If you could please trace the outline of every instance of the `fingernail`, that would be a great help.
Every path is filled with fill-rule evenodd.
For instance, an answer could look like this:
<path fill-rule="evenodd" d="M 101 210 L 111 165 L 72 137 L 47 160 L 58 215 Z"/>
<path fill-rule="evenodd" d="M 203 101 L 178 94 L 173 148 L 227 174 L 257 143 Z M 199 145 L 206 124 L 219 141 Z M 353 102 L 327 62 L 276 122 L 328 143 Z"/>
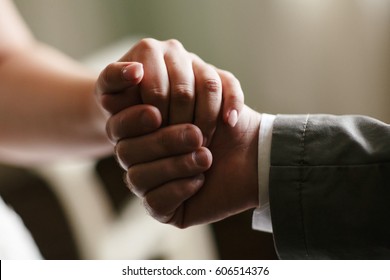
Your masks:
<path fill-rule="evenodd" d="M 208 167 L 209 165 L 209 158 L 205 151 L 197 151 L 192 153 L 193 158 L 196 164 L 201 167 Z"/>
<path fill-rule="evenodd" d="M 138 63 L 133 63 L 123 67 L 122 71 L 122 75 L 124 79 L 128 81 L 132 81 L 137 80 L 141 78 L 143 74 L 143 68 L 142 64 Z"/>
<path fill-rule="evenodd" d="M 228 124 L 232 127 L 233 127 L 237 124 L 238 118 L 238 114 L 237 110 L 232 110 L 229 115 L 228 118 Z"/>

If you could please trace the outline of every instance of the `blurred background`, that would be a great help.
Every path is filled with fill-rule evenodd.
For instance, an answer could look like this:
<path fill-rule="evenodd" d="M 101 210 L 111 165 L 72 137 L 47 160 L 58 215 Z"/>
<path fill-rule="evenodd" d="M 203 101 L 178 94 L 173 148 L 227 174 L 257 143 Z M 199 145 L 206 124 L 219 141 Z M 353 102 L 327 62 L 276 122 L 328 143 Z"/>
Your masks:
<path fill-rule="evenodd" d="M 16 0 L 17 5 L 38 38 L 57 47 L 76 58 L 81 59 L 95 51 L 127 36 L 148 36 L 162 40 L 173 38 L 180 40 L 188 50 L 196 53 L 209 62 L 234 73 L 240 80 L 244 89 L 247 103 L 255 109 L 273 113 L 309 113 L 361 114 L 370 115 L 389 122 L 390 116 L 389 74 L 390 60 L 390 0 L 354 0 L 350 1 L 328 0 L 185 0 L 67 0 Z"/>
<path fill-rule="evenodd" d="M 196 53 L 205 60 L 236 75 L 243 87 L 247 104 L 258 111 L 276 114 L 305 113 L 364 114 L 390 123 L 390 1 L 384 0 L 221 0 L 66 0 L 15 0 L 16 5 L 38 39 L 59 49 L 78 60 L 98 70 L 107 63 L 116 60 L 140 38 L 151 37 L 162 40 L 174 38 L 182 42 L 187 50 Z M 123 186 L 121 173 L 113 159 L 104 159 L 97 163 L 66 164 L 60 163 L 58 167 L 40 167 L 31 171 L 2 169 L 0 180 L 23 176 L 11 176 L 12 172 L 25 172 L 37 179 L 37 185 L 47 184 L 49 193 L 59 201 L 58 218 L 52 218 L 53 222 L 63 219 L 65 225 L 51 226 L 57 229 L 57 234 L 47 234 L 37 233 L 33 236 L 39 244 L 52 239 L 42 250 L 46 258 L 182 258 L 275 259 L 271 235 L 251 230 L 251 212 L 212 225 L 178 232 L 149 220 L 132 199 Z M 68 194 L 69 185 L 84 190 L 75 198 Z M 16 195 L 8 195 L 8 201 L 15 200 Z M 30 222 L 36 226 L 40 232 L 40 222 Z M 21 185 L 35 181 L 30 178 Z M 7 196 L 6 191 L 1 192 L 7 202 Z M 70 173 L 75 180 L 68 180 Z M 18 210 L 30 213 L 29 209 Z M 145 216 L 142 222 L 136 219 Z M 165 249 L 161 244 L 168 244 Z"/>

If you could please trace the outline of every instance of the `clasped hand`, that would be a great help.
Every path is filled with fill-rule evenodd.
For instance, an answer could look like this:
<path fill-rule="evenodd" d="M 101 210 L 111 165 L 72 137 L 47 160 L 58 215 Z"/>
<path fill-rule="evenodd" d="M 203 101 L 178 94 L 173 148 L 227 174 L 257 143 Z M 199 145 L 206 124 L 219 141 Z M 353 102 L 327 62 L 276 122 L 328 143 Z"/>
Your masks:
<path fill-rule="evenodd" d="M 164 223 L 169 223 L 181 228 L 196 224 L 215 221 L 257 205 L 257 138 L 260 116 L 244 105 L 242 92 L 239 82 L 231 73 L 216 68 L 193 54 L 186 51 L 178 41 L 172 40 L 162 42 L 152 39 L 143 39 L 117 62 L 108 65 L 101 73 L 96 85 L 97 100 L 110 115 L 107 124 L 107 133 L 109 138 L 115 145 L 115 153 L 120 164 L 127 172 L 127 184 L 132 192 L 142 199 L 146 208 L 153 217 Z M 238 175 L 242 167 L 245 172 L 245 176 Z"/>

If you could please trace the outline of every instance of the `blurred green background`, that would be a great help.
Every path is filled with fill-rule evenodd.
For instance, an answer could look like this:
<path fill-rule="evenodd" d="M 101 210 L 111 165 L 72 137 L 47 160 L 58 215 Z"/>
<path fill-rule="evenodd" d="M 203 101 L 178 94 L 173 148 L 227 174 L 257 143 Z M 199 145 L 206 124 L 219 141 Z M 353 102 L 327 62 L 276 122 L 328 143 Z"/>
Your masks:
<path fill-rule="evenodd" d="M 113 42 L 127 36 L 152 37 L 162 40 L 173 38 L 180 40 L 188 50 L 196 53 L 209 62 L 234 73 L 241 81 L 248 105 L 263 112 L 276 113 L 312 113 L 365 114 L 390 122 L 390 113 L 388 109 L 390 102 L 389 85 L 390 69 L 390 0 L 358 0 L 350 1 L 328 0 L 175 0 L 66 0 L 15 0 L 17 6 L 38 38 L 80 59 Z"/>

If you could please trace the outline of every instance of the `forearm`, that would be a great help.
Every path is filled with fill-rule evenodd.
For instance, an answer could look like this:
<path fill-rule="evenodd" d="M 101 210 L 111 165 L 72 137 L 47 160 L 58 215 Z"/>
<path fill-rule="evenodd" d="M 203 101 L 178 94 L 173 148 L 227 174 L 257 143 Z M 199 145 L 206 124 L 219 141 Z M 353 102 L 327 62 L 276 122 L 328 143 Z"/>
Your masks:
<path fill-rule="evenodd" d="M 10 161 L 19 164 L 50 160 L 61 157 L 92 157 L 101 156 L 110 152 L 111 148 L 105 136 L 105 117 L 95 101 L 93 92 L 96 76 L 90 73 L 70 59 L 45 46 L 31 42 L 30 46 L 8 54 L 0 63 L 0 160 Z"/>

